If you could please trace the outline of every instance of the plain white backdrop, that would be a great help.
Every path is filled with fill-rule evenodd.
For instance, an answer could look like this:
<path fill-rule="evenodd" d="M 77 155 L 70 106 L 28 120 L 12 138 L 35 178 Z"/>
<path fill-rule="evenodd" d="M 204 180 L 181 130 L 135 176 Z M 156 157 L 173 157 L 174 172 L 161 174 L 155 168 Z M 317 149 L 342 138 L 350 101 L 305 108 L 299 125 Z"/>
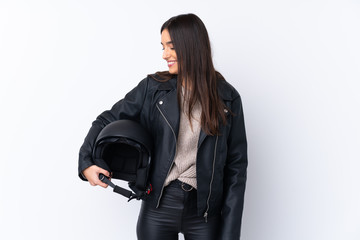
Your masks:
<path fill-rule="evenodd" d="M 163 22 L 175 15 L 192 12 L 198 15 L 207 27 L 212 45 L 215 66 L 240 93 L 243 100 L 249 147 L 248 179 L 241 240 L 360 240 L 360 156 L 360 95 L 360 3 L 356 0 L 268 1 L 264 0 L 242 1 L 154 1 L 86 0 L 40 1 L 0 0 L 0 105 L 1 109 L 0 130 L 0 239 L 83 239 L 94 240 L 136 239 L 135 229 L 140 203 L 135 201 L 127 203 L 126 199 L 108 189 L 91 186 L 77 177 L 78 151 L 91 124 L 98 114 L 112 106 L 148 74 L 167 69 L 165 61 L 161 59 L 160 28 Z"/>

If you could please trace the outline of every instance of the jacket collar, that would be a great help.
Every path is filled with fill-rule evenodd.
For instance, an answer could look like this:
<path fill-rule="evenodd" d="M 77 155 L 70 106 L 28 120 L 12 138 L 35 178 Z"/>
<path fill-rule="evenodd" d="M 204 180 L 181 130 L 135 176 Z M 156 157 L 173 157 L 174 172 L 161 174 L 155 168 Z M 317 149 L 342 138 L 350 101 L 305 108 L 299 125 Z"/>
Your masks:
<path fill-rule="evenodd" d="M 180 118 L 179 107 L 177 99 L 177 79 L 175 78 L 170 79 L 169 81 L 163 82 L 159 85 L 158 90 L 168 91 L 170 92 L 160 99 L 159 102 L 161 101 L 161 105 L 157 104 L 162 113 L 174 131 L 177 140 L 179 129 L 179 124 Z M 228 101 L 232 100 L 232 92 L 230 87 L 228 83 L 224 80 L 218 80 L 218 91 L 219 95 L 224 101 Z M 201 130 L 199 135 L 198 148 L 201 144 L 207 136 L 206 133 Z"/>
<path fill-rule="evenodd" d="M 230 88 L 229 90 L 229 85 L 225 80 L 221 79 L 219 79 L 218 82 L 218 93 L 221 99 L 222 99 L 225 101 L 229 101 L 233 99 L 232 92 Z M 158 90 L 162 90 L 169 91 L 174 89 L 175 91 L 177 88 L 177 79 L 176 77 L 164 82 L 163 82 L 158 86 Z"/>
<path fill-rule="evenodd" d="M 158 90 L 166 90 L 164 91 L 174 90 L 172 89 L 176 90 L 177 86 L 177 78 L 175 78 L 177 77 L 173 78 L 165 82 L 161 82 L 158 87 Z"/>
<path fill-rule="evenodd" d="M 218 83 L 218 93 L 220 97 L 221 98 L 225 101 L 231 101 L 233 98 L 231 89 L 226 81 L 222 79 L 219 79 L 217 85 Z"/>

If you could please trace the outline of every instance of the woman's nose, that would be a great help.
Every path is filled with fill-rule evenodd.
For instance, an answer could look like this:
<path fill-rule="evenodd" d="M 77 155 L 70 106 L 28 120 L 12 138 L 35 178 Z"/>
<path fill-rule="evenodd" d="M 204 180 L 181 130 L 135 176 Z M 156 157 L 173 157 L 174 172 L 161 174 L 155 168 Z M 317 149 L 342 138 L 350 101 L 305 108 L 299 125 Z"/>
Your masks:
<path fill-rule="evenodd" d="M 165 59 L 169 57 L 169 51 L 166 49 L 163 50 L 162 58 Z"/>

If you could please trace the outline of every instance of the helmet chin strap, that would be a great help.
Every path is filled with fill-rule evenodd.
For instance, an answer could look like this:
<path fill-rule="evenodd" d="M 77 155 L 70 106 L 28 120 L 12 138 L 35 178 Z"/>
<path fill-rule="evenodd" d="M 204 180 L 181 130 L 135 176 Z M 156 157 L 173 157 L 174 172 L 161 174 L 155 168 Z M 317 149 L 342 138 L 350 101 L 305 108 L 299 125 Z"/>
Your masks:
<path fill-rule="evenodd" d="M 111 182 L 105 175 L 100 173 L 99 175 L 99 179 L 103 182 L 109 185 L 109 186 L 113 188 L 113 191 L 126 197 L 130 200 L 127 201 L 129 201 L 135 198 L 136 198 L 140 197 L 130 191 L 121 187 L 118 186 Z"/>

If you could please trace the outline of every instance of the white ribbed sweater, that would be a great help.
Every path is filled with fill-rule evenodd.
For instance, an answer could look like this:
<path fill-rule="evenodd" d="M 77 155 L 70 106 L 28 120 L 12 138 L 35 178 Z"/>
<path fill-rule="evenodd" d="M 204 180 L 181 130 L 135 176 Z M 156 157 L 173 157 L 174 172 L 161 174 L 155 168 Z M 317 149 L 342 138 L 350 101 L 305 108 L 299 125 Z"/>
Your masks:
<path fill-rule="evenodd" d="M 196 161 L 198 141 L 201 127 L 200 121 L 201 115 L 201 105 L 197 103 L 194 107 L 192 111 L 191 118 L 191 123 L 188 117 L 184 110 L 187 108 L 187 102 L 185 102 L 181 111 L 180 116 L 180 122 L 175 159 L 171 170 L 165 181 L 165 187 L 173 180 L 177 179 L 190 185 L 197 189 L 196 172 Z"/>

